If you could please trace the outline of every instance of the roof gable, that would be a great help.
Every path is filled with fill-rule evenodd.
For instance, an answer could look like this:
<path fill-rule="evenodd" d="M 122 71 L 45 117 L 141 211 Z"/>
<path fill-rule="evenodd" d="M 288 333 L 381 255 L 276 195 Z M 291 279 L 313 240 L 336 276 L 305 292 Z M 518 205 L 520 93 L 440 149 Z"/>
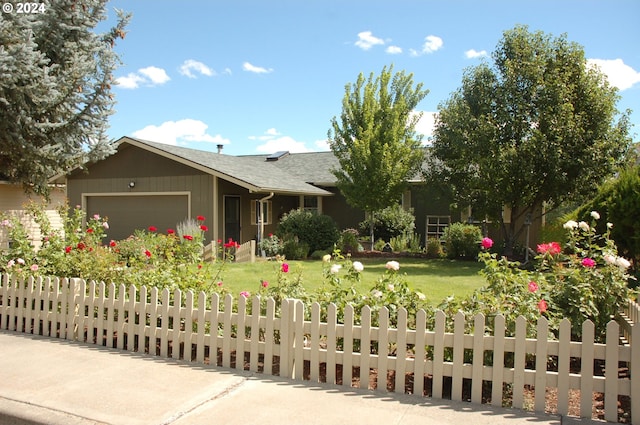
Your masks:
<path fill-rule="evenodd" d="M 283 194 L 331 195 L 331 193 L 308 183 L 303 179 L 279 167 L 273 165 L 279 161 L 259 161 L 254 157 L 234 156 L 153 142 L 129 137 L 124 137 L 118 140 L 119 145 L 126 143 L 146 149 L 173 160 L 232 182 L 253 192 L 262 192 L 267 193 L 271 192 Z"/>

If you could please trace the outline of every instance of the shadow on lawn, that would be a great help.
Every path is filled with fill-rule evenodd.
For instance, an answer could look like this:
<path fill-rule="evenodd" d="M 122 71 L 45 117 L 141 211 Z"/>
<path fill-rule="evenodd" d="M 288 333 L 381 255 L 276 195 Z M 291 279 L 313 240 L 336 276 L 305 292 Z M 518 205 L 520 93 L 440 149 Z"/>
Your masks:
<path fill-rule="evenodd" d="M 400 272 L 405 273 L 409 276 L 434 276 L 457 277 L 475 277 L 483 267 L 482 263 L 475 261 L 449 260 L 445 259 L 430 259 L 400 258 L 395 260 L 400 263 Z M 386 262 L 392 259 L 372 258 L 365 259 L 354 259 L 363 262 L 368 270 L 379 270 L 383 274 Z"/>

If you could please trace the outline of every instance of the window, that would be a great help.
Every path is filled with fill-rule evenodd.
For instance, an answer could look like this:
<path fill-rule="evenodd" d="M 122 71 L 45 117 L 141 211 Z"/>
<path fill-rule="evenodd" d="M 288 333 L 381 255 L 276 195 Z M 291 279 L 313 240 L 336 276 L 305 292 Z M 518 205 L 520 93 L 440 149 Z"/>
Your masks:
<path fill-rule="evenodd" d="M 427 240 L 432 239 L 430 238 L 440 239 L 443 235 L 446 228 L 451 223 L 450 216 L 436 216 L 428 215 L 427 217 L 426 226 Z"/>
<path fill-rule="evenodd" d="M 272 224 L 272 201 L 268 200 L 261 203 L 260 200 L 253 200 L 251 203 L 251 210 L 252 224 L 256 225 L 260 225 L 260 217 L 262 217 L 262 223 L 266 225 Z"/>
<path fill-rule="evenodd" d="M 301 209 L 308 211 L 314 212 L 320 214 L 322 213 L 322 198 L 318 196 L 305 196 L 301 195 L 299 198 L 299 204 Z"/>

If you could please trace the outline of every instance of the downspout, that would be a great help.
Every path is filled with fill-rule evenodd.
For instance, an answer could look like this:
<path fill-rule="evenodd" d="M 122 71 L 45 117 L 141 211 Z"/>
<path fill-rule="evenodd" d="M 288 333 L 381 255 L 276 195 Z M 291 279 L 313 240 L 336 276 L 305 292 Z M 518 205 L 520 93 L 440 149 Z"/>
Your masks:
<path fill-rule="evenodd" d="M 259 200 L 259 205 L 260 211 L 259 216 L 258 239 L 258 246 L 260 246 L 260 242 L 262 241 L 264 233 L 264 223 L 263 219 L 264 215 L 264 202 L 265 202 L 270 199 L 274 196 L 274 192 L 271 192 L 269 195 Z M 261 256 L 265 257 L 265 254 L 263 250 L 261 250 Z"/>

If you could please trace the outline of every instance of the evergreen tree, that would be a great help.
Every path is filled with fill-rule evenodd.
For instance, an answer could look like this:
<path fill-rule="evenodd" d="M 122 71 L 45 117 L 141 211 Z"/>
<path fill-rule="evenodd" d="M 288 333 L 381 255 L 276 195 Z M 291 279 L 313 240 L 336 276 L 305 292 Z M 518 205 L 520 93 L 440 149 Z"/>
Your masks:
<path fill-rule="evenodd" d="M 106 19 L 106 0 L 41 0 L 38 13 L 25 14 L 11 13 L 0 13 L 0 117 L 0 179 L 23 184 L 26 190 L 45 195 L 49 192 L 47 181 L 55 174 L 83 164 L 87 161 L 100 159 L 113 151 L 105 133 L 114 102 L 111 90 L 114 70 L 120 61 L 113 49 L 116 40 L 124 37 L 129 15 L 119 12 L 117 23 L 104 33 L 96 33 L 97 24 Z"/>

